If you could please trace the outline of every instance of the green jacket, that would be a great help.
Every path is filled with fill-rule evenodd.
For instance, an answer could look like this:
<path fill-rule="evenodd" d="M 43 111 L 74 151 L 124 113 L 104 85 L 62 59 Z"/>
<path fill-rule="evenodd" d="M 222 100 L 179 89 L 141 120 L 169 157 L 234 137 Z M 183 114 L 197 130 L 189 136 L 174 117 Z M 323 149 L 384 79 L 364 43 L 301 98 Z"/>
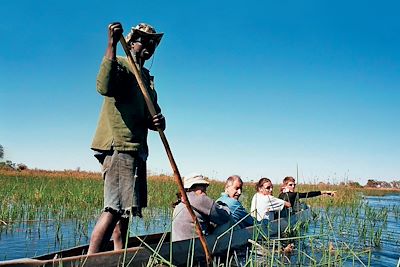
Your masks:
<path fill-rule="evenodd" d="M 140 89 L 133 74 L 129 69 L 129 63 L 126 57 L 117 57 L 116 62 L 106 58 L 103 58 L 97 78 L 97 91 L 104 96 L 104 99 L 98 124 L 91 148 L 95 150 L 100 150 L 137 151 L 145 160 L 148 154 L 147 141 L 147 137 L 148 129 L 156 130 L 151 127 L 151 117 Z M 157 113 L 162 112 L 157 103 L 157 95 L 154 86 L 153 78 L 147 69 L 142 68 L 142 79 L 148 90 L 150 96 L 153 102 Z"/>

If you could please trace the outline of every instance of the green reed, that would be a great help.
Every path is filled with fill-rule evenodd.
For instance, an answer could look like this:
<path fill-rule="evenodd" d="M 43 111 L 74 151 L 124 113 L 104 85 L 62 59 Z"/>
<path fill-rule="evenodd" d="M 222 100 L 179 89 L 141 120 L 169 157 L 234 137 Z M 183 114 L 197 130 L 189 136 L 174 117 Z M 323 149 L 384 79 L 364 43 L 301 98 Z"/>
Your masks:
<path fill-rule="evenodd" d="M 0 170 L 0 224 L 7 225 L 12 227 L 0 227 L 0 231 L 13 231 L 12 225 L 22 223 L 37 222 L 43 224 L 55 222 L 55 242 L 62 243 L 64 238 L 62 228 L 62 222 L 66 220 L 72 220 L 75 225 L 74 233 L 78 242 L 89 239 L 88 225 L 95 220 L 100 213 L 103 203 L 103 181 L 98 174 L 42 172 L 37 173 L 9 172 L 4 174 Z M 362 196 L 392 192 L 373 189 L 362 189 L 333 185 L 305 185 L 299 184 L 297 188 L 299 192 L 318 190 L 337 190 L 337 197 L 318 197 L 304 200 L 313 207 L 311 219 L 297 229 L 304 231 L 313 225 L 314 232 L 319 238 L 304 238 L 304 242 L 296 241 L 296 254 L 299 259 L 299 263 L 307 261 L 310 257 L 317 260 L 308 262 L 315 266 L 319 266 L 333 262 L 335 266 L 341 264 L 341 259 L 352 257 L 370 257 L 371 247 L 380 247 L 382 238 L 390 238 L 390 233 L 383 232 L 388 218 L 388 213 L 394 214 L 396 220 L 400 220 L 400 207 L 396 205 L 378 210 L 370 207 L 363 201 Z M 171 204 L 176 201 L 177 186 L 172 177 L 164 175 L 148 177 L 148 208 L 144 210 L 144 223 L 146 228 L 158 222 L 164 228 L 170 227 L 168 220 L 155 222 L 154 219 L 159 217 L 170 218 L 172 211 Z M 252 196 L 255 192 L 254 183 L 245 183 L 241 200 L 245 208 L 249 210 Z M 224 190 L 224 182 L 212 181 L 207 193 L 212 199 L 217 199 Z M 133 220 L 131 227 L 131 233 L 135 233 L 139 224 Z M 284 265 L 287 259 L 283 257 L 274 262 L 279 265 Z M 347 238 L 346 246 L 340 242 L 336 244 L 335 239 Z M 279 193 L 279 186 L 275 185 L 273 193 L 276 197 Z M 262 244 L 272 247 L 273 241 L 269 240 Z M 334 251 L 329 253 L 330 244 L 335 244 Z M 256 261 L 247 266 L 259 266 Z M 359 245 L 351 247 L 352 242 Z M 309 255 L 304 255 L 309 248 Z M 332 239 L 325 239 L 328 235 Z"/>
<path fill-rule="evenodd" d="M 30 173 L 18 172 L 4 174 L 0 173 L 0 180 L 1 184 L 0 191 L 2 198 L 0 204 L 0 219 L 6 222 L 17 220 L 21 221 L 78 218 L 96 216 L 102 207 L 103 195 L 103 182 L 99 175 L 91 173 L 85 175 L 80 172 L 40 172 L 36 173 L 31 171 Z M 382 191 L 368 189 L 364 190 L 341 186 L 329 185 L 300 185 L 296 188 L 300 191 L 323 190 L 337 190 L 337 197 L 323 197 L 311 198 L 306 201 L 313 206 L 326 207 L 356 207 L 362 200 L 361 194 L 371 194 Z M 148 208 L 157 208 L 170 209 L 172 204 L 176 199 L 177 187 L 172 177 L 163 175 L 148 177 Z M 250 209 L 251 199 L 255 192 L 254 183 L 245 183 L 241 200 L 245 208 Z M 219 181 L 211 181 L 207 195 L 216 200 L 224 190 L 224 183 Z M 279 186 L 275 185 L 273 195 L 279 195 Z M 394 206 L 396 216 L 400 217 L 400 208 Z"/>
<path fill-rule="evenodd" d="M 100 176 L 91 176 L 85 178 L 69 176 L 62 173 L 59 177 L 53 171 L 50 176 L 46 173 L 25 175 L 16 171 L 13 175 L 0 173 L 0 194 L 3 196 L 0 203 L 0 220 L 5 223 L 56 220 L 79 219 L 78 226 L 87 228 L 87 222 L 96 218 L 102 208 L 103 198 L 103 182 Z M 169 214 L 172 210 L 171 204 L 176 200 L 177 187 L 172 177 L 161 175 L 148 178 L 148 209 L 144 209 L 145 223 L 150 223 L 151 219 L 158 215 L 161 209 L 163 214 Z M 342 207 L 344 212 L 352 215 L 356 219 L 361 215 L 357 211 L 361 202 L 361 192 L 355 191 L 351 188 L 341 188 L 336 197 L 321 197 L 306 199 L 307 203 L 315 207 L 324 207 L 328 212 L 330 207 Z M 252 197 L 255 192 L 254 184 L 245 182 L 241 199 L 245 208 L 249 209 Z M 216 200 L 224 190 L 224 182 L 212 181 L 208 189 L 208 195 Z M 323 190 L 336 190 L 338 186 L 331 186 L 299 185 L 298 191 Z M 378 221 L 384 219 L 385 215 L 376 213 L 366 208 L 366 215 L 373 221 Z M 364 226 L 360 223 L 359 231 L 363 236 L 367 234 Z M 340 224 L 343 228 L 350 223 L 343 220 Z M 398 218 L 400 212 L 399 207 L 394 207 Z M 275 186 L 274 196 L 278 194 L 278 186 Z M 87 230 L 83 229 L 81 233 L 87 236 Z"/>
<path fill-rule="evenodd" d="M 93 216 L 102 204 L 102 186 L 100 182 L 95 180 L 78 180 L 71 178 L 49 179 L 45 177 L 8 177 L 0 176 L 1 185 L 0 190 L 0 194 L 3 196 L 0 203 L 0 219 L 6 222 L 23 221 L 61 220 L 66 219 L 86 217 L 88 215 Z"/>

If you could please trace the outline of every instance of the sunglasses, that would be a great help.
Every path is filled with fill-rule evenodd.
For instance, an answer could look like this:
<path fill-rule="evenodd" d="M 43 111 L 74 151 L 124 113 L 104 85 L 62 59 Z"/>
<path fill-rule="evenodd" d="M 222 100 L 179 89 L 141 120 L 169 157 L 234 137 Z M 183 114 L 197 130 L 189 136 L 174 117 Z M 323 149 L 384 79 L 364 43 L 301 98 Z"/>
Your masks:
<path fill-rule="evenodd" d="M 266 186 L 268 187 L 264 187 L 264 189 L 269 190 L 273 189 L 273 186 Z"/>
<path fill-rule="evenodd" d="M 138 42 L 145 46 L 154 46 L 156 45 L 156 41 L 155 43 L 154 39 L 143 36 L 138 36 L 138 37 L 132 40 L 130 44 L 133 45 Z"/>
<path fill-rule="evenodd" d="M 289 183 L 288 186 L 293 187 L 295 187 L 297 185 L 293 183 Z"/>

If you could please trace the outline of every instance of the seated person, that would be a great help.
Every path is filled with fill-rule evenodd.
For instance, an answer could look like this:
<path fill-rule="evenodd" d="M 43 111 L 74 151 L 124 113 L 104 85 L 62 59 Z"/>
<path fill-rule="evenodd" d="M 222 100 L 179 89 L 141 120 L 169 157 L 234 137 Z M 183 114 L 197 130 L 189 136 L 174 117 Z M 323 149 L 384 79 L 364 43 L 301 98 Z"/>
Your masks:
<path fill-rule="evenodd" d="M 200 174 L 192 174 L 185 177 L 183 182 L 185 190 L 186 190 L 188 199 L 198 220 L 202 230 L 205 235 L 209 234 L 213 231 L 214 225 L 219 226 L 230 222 L 230 213 L 228 207 L 217 204 L 214 200 L 207 196 L 206 192 L 209 182 Z M 180 198 L 173 211 L 172 230 L 172 240 L 173 242 L 197 237 L 197 235 L 194 222 L 185 204 L 184 204 Z"/>
<path fill-rule="evenodd" d="M 231 216 L 233 220 L 233 223 L 237 223 L 238 221 L 243 220 L 237 225 L 241 228 L 245 228 L 254 224 L 254 220 L 248 213 L 242 205 L 238 200 L 241 195 L 242 191 L 243 182 L 240 177 L 241 176 L 236 175 L 232 175 L 226 180 L 225 187 L 225 192 L 221 193 L 221 197 L 217 199 L 217 203 L 222 203 L 226 205 L 230 210 Z"/>
<path fill-rule="evenodd" d="M 279 198 L 290 202 L 293 209 L 295 211 L 299 210 L 299 203 L 298 199 L 303 198 L 309 198 L 318 196 L 323 195 L 327 195 L 334 196 L 336 193 L 336 191 L 313 191 L 301 193 L 297 192 L 295 192 L 295 188 L 296 184 L 294 178 L 290 176 L 283 178 L 283 183 L 281 187 L 281 193 L 279 194 Z"/>
<path fill-rule="evenodd" d="M 291 207 L 290 203 L 281 199 L 277 198 L 272 195 L 273 187 L 271 180 L 267 178 L 261 178 L 256 185 L 256 194 L 253 196 L 251 204 L 251 212 L 252 216 L 256 218 L 260 222 L 264 220 L 274 220 L 274 211 L 281 211 L 285 207 Z"/>

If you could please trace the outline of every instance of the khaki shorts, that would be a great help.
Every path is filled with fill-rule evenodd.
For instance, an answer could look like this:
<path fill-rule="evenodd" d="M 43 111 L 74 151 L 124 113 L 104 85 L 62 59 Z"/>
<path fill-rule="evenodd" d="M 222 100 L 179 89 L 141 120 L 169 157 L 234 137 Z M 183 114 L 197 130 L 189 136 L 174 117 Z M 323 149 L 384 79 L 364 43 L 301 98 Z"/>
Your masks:
<path fill-rule="evenodd" d="M 141 216 L 141 209 L 147 206 L 147 192 L 146 169 L 146 162 L 139 157 L 136 152 L 120 152 L 115 150 L 111 153 L 106 153 L 102 166 L 102 170 L 104 181 L 104 211 L 116 212 L 122 214 L 123 217 L 128 216 L 131 210 L 134 216 Z"/>

